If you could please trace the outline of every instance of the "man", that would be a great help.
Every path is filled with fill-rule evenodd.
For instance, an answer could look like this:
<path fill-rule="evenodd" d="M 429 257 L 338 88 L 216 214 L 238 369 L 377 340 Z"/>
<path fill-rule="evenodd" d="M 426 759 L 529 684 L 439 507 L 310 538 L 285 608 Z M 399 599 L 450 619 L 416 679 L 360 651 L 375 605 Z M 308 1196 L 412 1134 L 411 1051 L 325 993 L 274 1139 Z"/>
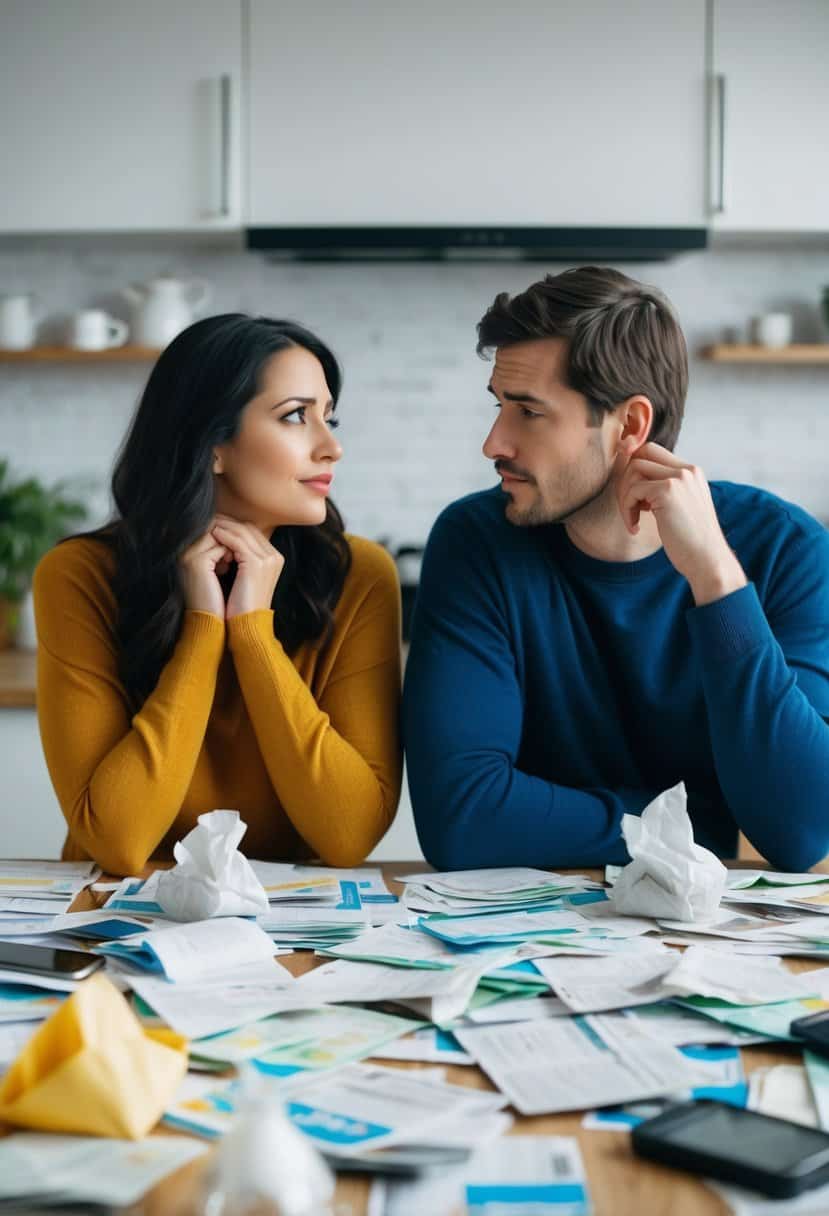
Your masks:
<path fill-rule="evenodd" d="M 497 416 L 482 449 L 500 478 L 500 486 L 453 503 L 436 521 L 424 558 L 404 695 L 404 726 L 412 803 L 423 854 L 439 870 L 510 865 L 569 866 L 628 861 L 619 826 L 623 812 L 639 814 L 657 794 L 683 779 L 696 840 L 722 856 L 735 856 L 739 829 L 774 867 L 805 871 L 829 851 L 829 533 L 805 512 L 757 488 L 707 480 L 701 470 L 674 453 L 687 387 L 687 354 L 681 330 L 665 297 L 612 269 L 586 267 L 547 277 L 513 298 L 500 294 L 479 323 L 478 352 L 496 351 L 489 384 Z"/>

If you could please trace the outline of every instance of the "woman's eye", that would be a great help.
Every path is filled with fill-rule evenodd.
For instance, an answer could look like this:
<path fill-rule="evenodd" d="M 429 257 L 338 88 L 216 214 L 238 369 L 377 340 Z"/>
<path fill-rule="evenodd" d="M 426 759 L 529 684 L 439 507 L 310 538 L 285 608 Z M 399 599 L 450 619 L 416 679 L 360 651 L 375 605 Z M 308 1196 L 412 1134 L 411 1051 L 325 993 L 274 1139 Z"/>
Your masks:
<path fill-rule="evenodd" d="M 340 425 L 340 419 L 333 415 L 331 415 L 325 420 L 329 428 L 333 430 L 338 428 Z"/>
<path fill-rule="evenodd" d="M 305 406 L 301 406 L 287 414 L 282 416 L 281 421 L 291 424 L 301 424 L 305 422 Z"/>

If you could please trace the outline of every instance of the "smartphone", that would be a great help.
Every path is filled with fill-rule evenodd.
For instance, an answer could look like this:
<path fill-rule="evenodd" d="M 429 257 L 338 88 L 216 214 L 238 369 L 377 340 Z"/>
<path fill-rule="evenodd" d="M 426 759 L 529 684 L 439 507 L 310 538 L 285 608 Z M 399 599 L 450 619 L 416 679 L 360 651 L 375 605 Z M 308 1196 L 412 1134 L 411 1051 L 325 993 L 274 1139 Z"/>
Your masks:
<path fill-rule="evenodd" d="M 85 978 L 104 965 L 105 960 L 101 957 L 78 951 L 0 941 L 0 970 L 12 970 L 65 979 L 79 980 Z"/>
<path fill-rule="evenodd" d="M 829 1010 L 822 1011 L 793 1020 L 790 1025 L 790 1034 L 796 1038 L 803 1040 L 804 1044 L 808 1049 L 825 1056 L 829 1056 Z"/>
<path fill-rule="evenodd" d="M 755 1190 L 774 1198 L 788 1198 L 829 1182 L 829 1133 L 713 1100 L 701 1099 L 696 1101 L 678 1104 L 634 1128 L 631 1134 L 634 1151 L 639 1155 L 662 1164 L 698 1173 Z"/>

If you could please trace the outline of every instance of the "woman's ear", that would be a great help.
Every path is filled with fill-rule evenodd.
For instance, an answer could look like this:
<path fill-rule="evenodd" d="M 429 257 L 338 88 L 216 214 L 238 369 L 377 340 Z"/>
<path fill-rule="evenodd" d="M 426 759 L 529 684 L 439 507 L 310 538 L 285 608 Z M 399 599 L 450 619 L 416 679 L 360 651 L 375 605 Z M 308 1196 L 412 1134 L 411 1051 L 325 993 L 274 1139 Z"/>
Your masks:
<path fill-rule="evenodd" d="M 636 395 L 627 399 L 617 410 L 622 426 L 619 444 L 620 449 L 629 457 L 647 441 L 652 427 L 654 410 L 649 398 L 643 395 Z"/>
<path fill-rule="evenodd" d="M 223 473 L 223 460 L 220 452 L 218 449 L 214 451 L 212 471 L 216 475 Z"/>

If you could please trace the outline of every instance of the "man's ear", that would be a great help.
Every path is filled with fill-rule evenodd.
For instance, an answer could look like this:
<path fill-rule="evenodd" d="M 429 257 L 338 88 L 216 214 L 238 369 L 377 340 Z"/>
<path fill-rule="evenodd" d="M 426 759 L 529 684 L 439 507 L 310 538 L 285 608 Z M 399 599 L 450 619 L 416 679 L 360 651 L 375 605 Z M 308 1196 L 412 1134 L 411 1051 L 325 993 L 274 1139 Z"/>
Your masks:
<path fill-rule="evenodd" d="M 619 440 L 619 449 L 629 460 L 648 439 L 652 425 L 654 412 L 652 404 L 646 396 L 637 394 L 629 398 L 617 407 L 616 414 L 622 428 Z"/>

